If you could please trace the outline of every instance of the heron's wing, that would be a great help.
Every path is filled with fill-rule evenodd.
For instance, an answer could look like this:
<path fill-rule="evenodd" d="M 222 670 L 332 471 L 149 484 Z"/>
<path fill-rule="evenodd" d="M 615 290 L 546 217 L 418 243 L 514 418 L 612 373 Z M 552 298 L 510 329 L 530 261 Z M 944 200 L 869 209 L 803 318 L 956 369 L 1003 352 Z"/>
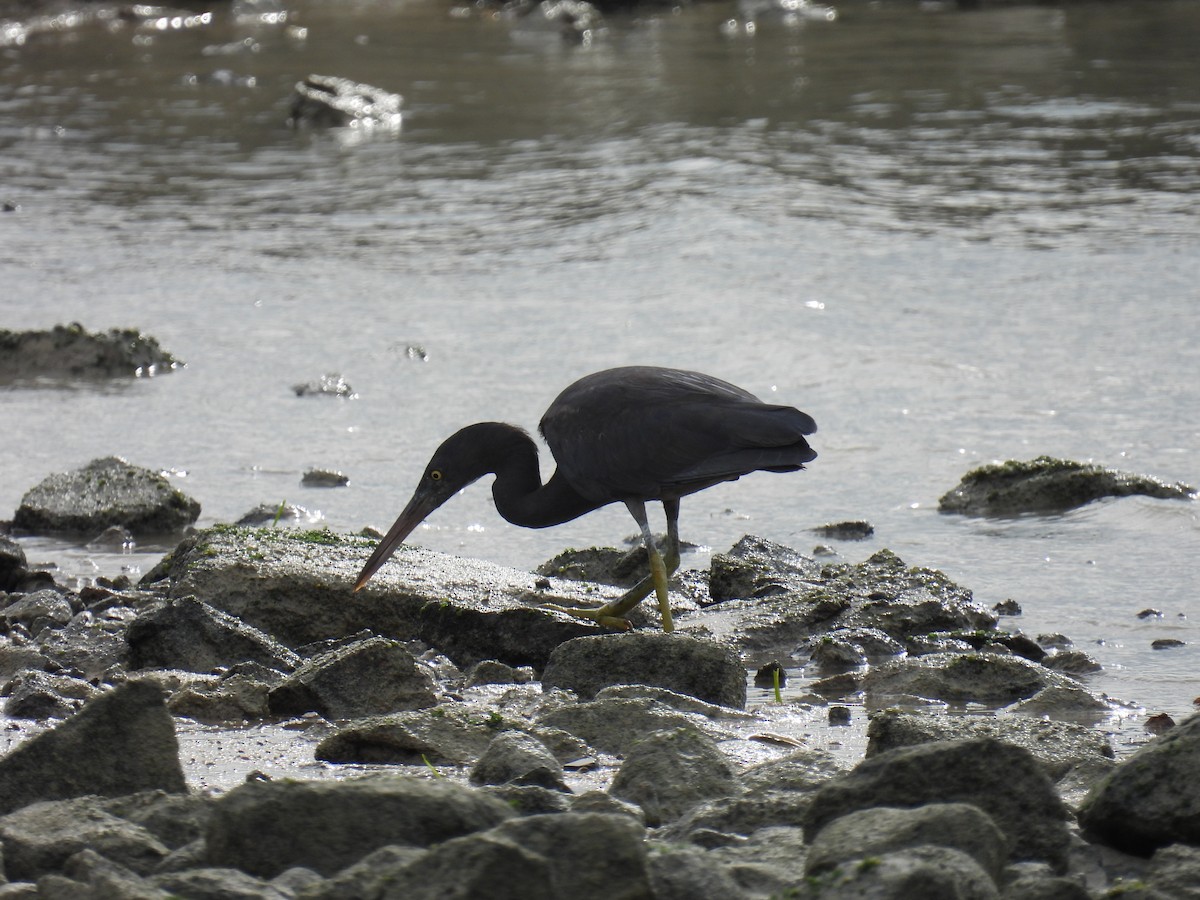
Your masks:
<path fill-rule="evenodd" d="M 817 430 L 811 416 L 789 407 L 764 404 L 742 389 L 697 373 L 636 367 L 600 373 L 573 384 L 554 402 L 540 425 L 564 477 L 584 495 L 603 502 L 634 498 L 647 499 L 682 495 L 760 469 L 793 470 L 816 456 L 803 437 Z"/>

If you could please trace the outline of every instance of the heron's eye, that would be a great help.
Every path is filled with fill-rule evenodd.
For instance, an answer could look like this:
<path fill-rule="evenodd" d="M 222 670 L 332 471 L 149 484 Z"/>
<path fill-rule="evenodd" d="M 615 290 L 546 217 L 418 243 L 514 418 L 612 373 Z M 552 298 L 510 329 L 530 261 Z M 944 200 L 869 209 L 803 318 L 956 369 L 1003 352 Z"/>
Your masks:
<path fill-rule="evenodd" d="M 430 479 L 436 482 L 442 480 L 443 475 L 440 470 L 432 470 L 429 474 Z"/>

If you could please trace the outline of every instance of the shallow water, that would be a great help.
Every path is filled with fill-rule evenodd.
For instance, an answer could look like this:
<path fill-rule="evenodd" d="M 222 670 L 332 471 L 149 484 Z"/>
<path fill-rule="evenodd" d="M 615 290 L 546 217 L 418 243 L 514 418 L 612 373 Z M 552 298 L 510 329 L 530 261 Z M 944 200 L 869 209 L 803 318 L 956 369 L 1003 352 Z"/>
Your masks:
<path fill-rule="evenodd" d="M 180 372 L 121 384 L 0 387 L 0 516 L 46 475 L 113 453 L 164 471 L 205 507 L 199 524 L 233 520 L 260 502 L 303 504 L 335 530 L 389 525 L 439 440 L 467 422 L 498 417 L 528 427 L 571 379 L 614 364 L 651 363 L 701 369 L 813 414 L 819 458 L 800 475 L 756 475 L 686 500 L 681 525 L 697 566 L 750 531 L 807 551 L 820 540 L 807 530 L 826 521 L 864 517 L 877 528 L 871 541 L 834 545 L 851 562 L 887 546 L 912 564 L 941 568 L 988 604 L 1013 597 L 1025 610 L 1012 627 L 1066 634 L 1106 666 L 1089 685 L 1149 710 L 1185 716 L 1200 688 L 1200 609 L 1193 568 L 1200 542 L 1196 504 L 1133 498 L 1094 504 L 1063 516 L 978 520 L 939 515 L 936 499 L 976 464 L 1055 454 L 1196 484 L 1200 429 L 1196 398 L 1200 85 L 1194 77 L 1200 3 L 1086 4 L 960 12 L 950 7 L 845 4 L 834 21 L 760 16 L 753 29 L 730 3 L 617 18 L 587 46 L 568 45 L 550 29 L 422 2 L 292 5 L 282 22 L 224 14 L 204 28 L 141 28 L 97 22 L 0 46 L 0 200 L 21 208 L 0 214 L 0 328 L 139 326 L 188 363 Z M 413 539 L 433 548 L 529 568 L 565 547 L 615 543 L 635 530 L 624 509 L 610 508 L 549 531 L 524 531 L 500 521 L 483 484 L 441 509 Z M 407 117 L 399 136 L 291 131 L 284 123 L 291 84 L 310 72 L 342 75 L 404 93 Z M 96 553 L 57 541 L 25 539 L 27 554 L 82 578 L 148 568 L 166 547 L 147 545 L 130 554 Z M 355 399 L 297 398 L 290 386 L 339 371 L 356 391 Z M 352 480 L 346 489 L 300 488 L 300 473 L 313 466 L 343 470 Z M 1187 646 L 1152 652 L 1150 641 L 1168 636 Z"/>

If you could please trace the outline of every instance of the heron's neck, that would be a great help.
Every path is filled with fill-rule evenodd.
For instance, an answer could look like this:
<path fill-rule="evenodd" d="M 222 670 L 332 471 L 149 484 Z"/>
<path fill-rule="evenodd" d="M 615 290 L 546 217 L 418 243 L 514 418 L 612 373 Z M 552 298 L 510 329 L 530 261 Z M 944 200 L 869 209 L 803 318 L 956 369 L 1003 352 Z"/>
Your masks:
<path fill-rule="evenodd" d="M 531 528 L 548 527 L 572 520 L 596 508 L 596 504 L 582 497 L 557 473 L 546 483 L 542 483 L 538 461 L 537 445 L 526 433 L 513 426 L 510 432 L 500 436 L 504 451 L 497 454 L 496 475 L 492 490 L 497 510 L 504 519 L 515 525 Z"/>

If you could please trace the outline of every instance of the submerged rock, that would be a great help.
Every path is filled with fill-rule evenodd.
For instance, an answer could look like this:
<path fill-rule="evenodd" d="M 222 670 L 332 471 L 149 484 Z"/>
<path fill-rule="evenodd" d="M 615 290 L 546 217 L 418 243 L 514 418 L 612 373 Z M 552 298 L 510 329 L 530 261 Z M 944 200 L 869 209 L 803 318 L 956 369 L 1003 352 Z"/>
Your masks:
<path fill-rule="evenodd" d="M 1168 483 L 1154 477 L 1134 474 L 1091 464 L 1042 456 L 1030 461 L 1010 461 L 983 466 L 967 473 L 958 486 L 939 499 L 939 511 L 977 516 L 1010 516 L 1025 513 L 1060 513 L 1101 498 L 1141 495 L 1164 499 L 1194 499 L 1197 488 L 1181 483 Z"/>
<path fill-rule="evenodd" d="M 292 99 L 288 123 L 293 126 L 348 127 L 366 130 L 399 131 L 402 121 L 401 107 L 403 101 L 401 95 L 339 77 L 313 74 L 296 84 Z"/>
<path fill-rule="evenodd" d="M 86 466 L 73 472 L 52 474 L 25 494 L 13 520 L 13 528 L 32 534 L 51 535 L 93 536 L 114 525 L 123 527 L 135 535 L 160 535 L 180 532 L 195 521 L 200 513 L 200 504 L 172 486 L 161 473 L 133 465 L 118 457 L 95 459 Z"/>
<path fill-rule="evenodd" d="M 17 332 L 0 329 L 0 382 L 135 377 L 147 377 L 172 371 L 183 364 L 160 346 L 157 340 L 134 329 L 112 329 L 106 333 L 90 333 L 77 323 L 65 326 L 59 325 L 50 330 Z"/>

